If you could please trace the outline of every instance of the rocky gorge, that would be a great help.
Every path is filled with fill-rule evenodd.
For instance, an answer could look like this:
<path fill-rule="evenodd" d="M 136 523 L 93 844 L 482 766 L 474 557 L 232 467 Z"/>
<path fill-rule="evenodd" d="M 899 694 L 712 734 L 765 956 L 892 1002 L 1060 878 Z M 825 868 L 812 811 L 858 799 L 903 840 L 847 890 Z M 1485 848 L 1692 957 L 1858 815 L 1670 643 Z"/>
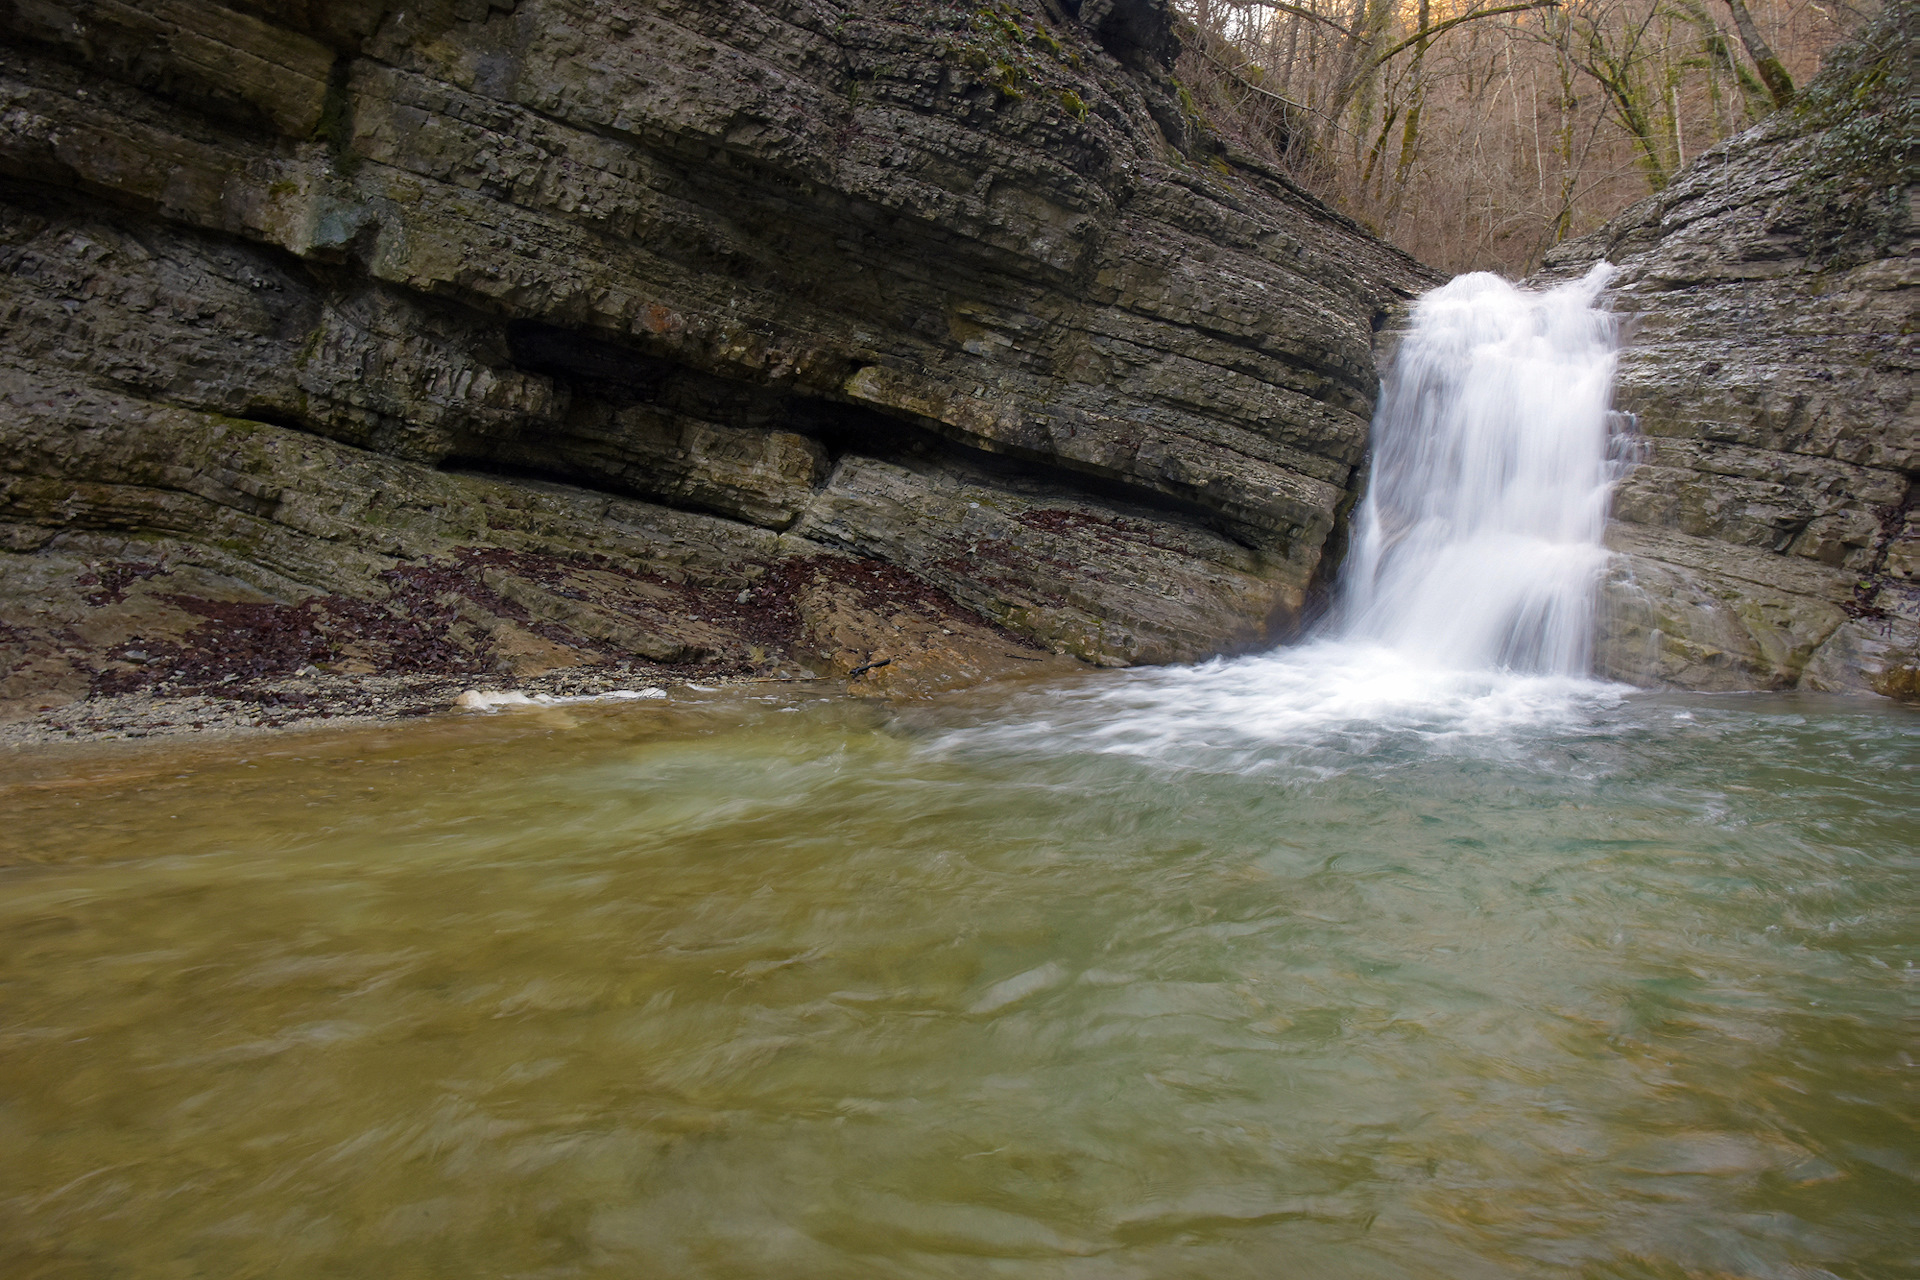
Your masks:
<path fill-rule="evenodd" d="M 1719 690 L 1800 688 L 1920 697 L 1920 412 L 1915 399 L 1920 272 L 1913 200 L 1917 120 L 1912 51 L 1920 45 L 1916 5 L 1892 3 L 1852 45 L 1838 49 L 1797 106 L 1703 154 L 1658 195 L 1626 211 L 1599 232 L 1552 252 L 1543 280 L 1562 279 L 1603 258 L 1621 266 L 1608 295 L 1626 325 L 1615 403 L 1630 419 L 1629 465 L 1614 494 L 1609 544 L 1617 554 L 1605 586 L 1600 671 L 1636 683 Z"/>
<path fill-rule="evenodd" d="M 6 5 L 0 164 L 5 183 L 5 699 L 36 711 L 105 692 L 237 693 L 296 676 L 630 674 L 639 667 L 708 675 L 849 674 L 878 690 L 951 687 L 996 672 L 1178 660 L 1282 638 L 1308 608 L 1356 485 L 1374 388 L 1371 327 L 1432 274 L 1206 136 L 1171 81 L 1172 17 L 1158 2 L 1055 4 L 455 2 L 420 4 L 16 2 Z"/>
<path fill-rule="evenodd" d="M 0 0 L 0 443 L 0 699 L 10 720 L 57 732 L 184 707 L 183 726 L 222 705 L 269 723 L 349 701 L 383 712 L 430 709 L 482 680 L 567 694 L 654 680 L 849 676 L 860 691 L 906 695 L 1011 674 L 1192 659 L 1281 642 L 1309 618 L 1342 554 L 1377 387 L 1375 331 L 1437 276 L 1212 134 L 1172 77 L 1175 19 L 1162 0 L 909 3 L 904 0 L 350 0 Z M 1863 688 L 1911 696 L 1915 669 L 1911 220 L 1838 258 L 1791 216 L 1796 168 L 1824 131 L 1788 121 L 1703 156 L 1665 193 L 1551 260 L 1556 273 L 1606 255 L 1623 264 L 1616 305 L 1637 315 L 1619 396 L 1650 448 L 1619 489 L 1606 672 L 1690 687 Z"/>

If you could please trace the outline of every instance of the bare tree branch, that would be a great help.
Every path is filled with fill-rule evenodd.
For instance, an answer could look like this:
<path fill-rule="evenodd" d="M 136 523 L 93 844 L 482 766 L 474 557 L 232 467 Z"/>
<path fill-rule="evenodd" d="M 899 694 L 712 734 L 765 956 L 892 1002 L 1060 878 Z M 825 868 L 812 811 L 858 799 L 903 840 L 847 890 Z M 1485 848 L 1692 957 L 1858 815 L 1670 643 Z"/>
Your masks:
<path fill-rule="evenodd" d="M 1275 9 L 1325 25 L 1350 39 L 1358 39 L 1357 33 L 1345 25 L 1329 17 L 1307 8 L 1282 0 L 1242 0 L 1249 5 Z"/>
<path fill-rule="evenodd" d="M 1471 12 L 1447 19 L 1408 38 L 1393 46 L 1372 60 L 1372 66 L 1378 67 L 1400 53 L 1433 38 L 1455 26 L 1481 18 L 1545 8 L 1558 7 L 1562 0 L 1531 0 L 1527 2 Z"/>
<path fill-rule="evenodd" d="M 1189 50 L 1227 75 L 1239 86 L 1247 90 L 1274 100 L 1290 108 L 1319 116 L 1331 123 L 1337 124 L 1334 118 L 1306 104 L 1300 103 L 1256 84 L 1246 78 L 1238 70 L 1214 57 L 1203 49 L 1193 48 Z"/>

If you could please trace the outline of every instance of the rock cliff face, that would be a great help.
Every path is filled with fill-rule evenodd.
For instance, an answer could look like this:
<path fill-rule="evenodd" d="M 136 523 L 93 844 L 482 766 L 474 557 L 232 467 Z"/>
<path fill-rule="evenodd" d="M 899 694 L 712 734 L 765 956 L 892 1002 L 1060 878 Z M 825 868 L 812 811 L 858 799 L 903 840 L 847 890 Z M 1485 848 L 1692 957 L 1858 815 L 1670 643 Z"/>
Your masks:
<path fill-rule="evenodd" d="M 1707 689 L 1810 687 L 1920 697 L 1920 517 L 1915 500 L 1920 464 L 1920 420 L 1915 413 L 1917 243 L 1912 202 L 1914 5 L 1895 3 L 1861 44 L 1840 54 L 1810 89 L 1805 104 L 1704 155 L 1662 193 L 1550 258 L 1550 274 L 1565 274 L 1604 256 L 1623 268 L 1610 292 L 1614 307 L 1630 316 L 1616 403 L 1637 417 L 1643 455 L 1617 490 L 1610 542 L 1621 555 L 1607 588 L 1601 667 L 1614 677 Z"/>
<path fill-rule="evenodd" d="M 1208 146 L 1166 73 L 1176 46 L 1164 0 L 332 0 L 0 0 L 0 698 L 40 704 L 100 690 L 218 688 L 301 670 L 483 672 L 652 661 L 703 670 L 840 671 L 891 656 L 874 680 L 942 684 L 1063 655 L 1102 664 L 1176 660 L 1279 638 L 1303 609 L 1350 503 L 1375 388 L 1369 328 L 1428 276 L 1279 178 Z"/>

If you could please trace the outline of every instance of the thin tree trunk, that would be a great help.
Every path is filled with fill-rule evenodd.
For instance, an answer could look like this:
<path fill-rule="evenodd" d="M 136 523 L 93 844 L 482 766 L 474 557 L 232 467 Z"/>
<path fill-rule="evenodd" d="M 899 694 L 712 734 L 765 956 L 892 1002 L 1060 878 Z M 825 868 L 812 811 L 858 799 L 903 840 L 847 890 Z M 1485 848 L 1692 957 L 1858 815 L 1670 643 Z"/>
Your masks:
<path fill-rule="evenodd" d="M 1686 161 L 1682 128 L 1680 94 L 1678 83 L 1671 87 L 1673 106 L 1673 125 L 1676 150 L 1676 169 L 1684 167 Z"/>
<path fill-rule="evenodd" d="M 1776 108 L 1784 108 L 1790 104 L 1795 94 L 1795 88 L 1788 73 L 1760 32 L 1744 0 L 1726 0 L 1743 44 L 1755 66 Z"/>
<path fill-rule="evenodd" d="M 1426 90 L 1424 62 L 1430 44 L 1423 37 L 1416 46 L 1410 71 L 1411 89 L 1410 100 L 1404 122 L 1399 155 L 1395 176 L 1396 191 L 1390 206 L 1396 217 L 1401 203 L 1401 196 L 1418 150 L 1420 126 Z M 1418 31 L 1424 36 L 1430 26 L 1430 0 L 1418 0 Z"/>
<path fill-rule="evenodd" d="M 1532 130 L 1537 179 L 1538 196 L 1544 207 L 1546 196 L 1543 151 L 1540 135 L 1537 73 L 1530 79 L 1532 114 Z"/>
<path fill-rule="evenodd" d="M 1578 104 L 1574 88 L 1574 67 L 1571 49 L 1571 22 L 1563 20 L 1557 35 L 1556 48 L 1560 95 L 1559 99 L 1560 127 L 1558 141 L 1560 168 L 1560 206 L 1552 226 L 1552 244 L 1560 244 L 1570 233 L 1573 221 L 1575 195 L 1580 173 L 1574 161 L 1574 134 Z"/>

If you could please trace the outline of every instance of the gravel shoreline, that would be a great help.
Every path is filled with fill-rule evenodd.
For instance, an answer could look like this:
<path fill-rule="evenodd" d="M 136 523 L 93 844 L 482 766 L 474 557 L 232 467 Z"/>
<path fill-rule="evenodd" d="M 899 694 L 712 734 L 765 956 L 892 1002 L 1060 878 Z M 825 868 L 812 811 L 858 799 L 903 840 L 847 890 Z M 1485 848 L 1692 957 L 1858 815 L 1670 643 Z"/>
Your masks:
<path fill-rule="evenodd" d="M 763 683 L 786 683 L 811 677 L 775 675 L 689 675 L 685 670 L 640 663 L 568 669 L 530 677 L 458 675 L 313 673 L 271 680 L 237 683 L 222 690 L 159 694 L 148 690 L 94 696 L 60 704 L 0 706 L 0 752 L 16 752 L 53 744 L 177 738 L 199 740 L 315 729 L 373 726 L 461 710 L 462 694 L 520 694 L 530 701 L 600 698 L 625 692 L 645 695 L 694 681 L 704 688 Z"/>

